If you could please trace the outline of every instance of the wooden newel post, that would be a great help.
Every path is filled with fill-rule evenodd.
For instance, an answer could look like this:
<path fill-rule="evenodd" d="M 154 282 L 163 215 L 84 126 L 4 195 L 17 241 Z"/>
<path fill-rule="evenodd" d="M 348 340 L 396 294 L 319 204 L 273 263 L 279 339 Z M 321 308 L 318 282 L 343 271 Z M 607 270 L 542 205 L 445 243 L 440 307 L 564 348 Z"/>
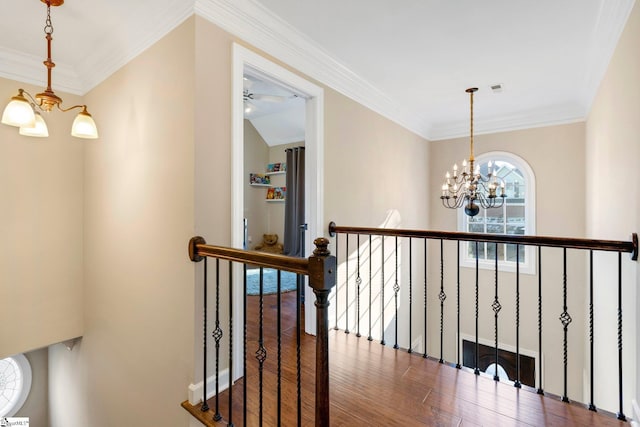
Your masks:
<path fill-rule="evenodd" d="M 328 248 L 329 240 L 325 238 L 317 238 L 314 242 L 316 248 L 313 254 L 309 259 L 309 277 L 310 285 L 316 296 L 315 302 L 317 319 L 316 328 L 317 333 L 316 340 L 316 372 L 315 425 L 325 427 L 330 425 L 329 373 L 329 348 L 328 339 L 329 317 L 328 309 L 329 305 L 329 295 L 336 282 L 336 258 L 330 254 Z"/>

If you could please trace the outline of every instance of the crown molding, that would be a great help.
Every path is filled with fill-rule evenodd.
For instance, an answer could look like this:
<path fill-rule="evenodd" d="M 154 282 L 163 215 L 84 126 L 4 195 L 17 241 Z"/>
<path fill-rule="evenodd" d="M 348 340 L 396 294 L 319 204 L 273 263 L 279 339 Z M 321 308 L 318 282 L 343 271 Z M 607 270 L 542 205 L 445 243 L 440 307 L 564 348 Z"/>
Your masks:
<path fill-rule="evenodd" d="M 43 58 L 0 47 L 0 76 L 12 80 L 44 87 L 47 85 L 46 77 L 47 73 L 46 69 L 43 64 Z M 83 92 L 81 82 L 78 75 L 72 67 L 61 64 L 57 64 L 53 70 L 54 90 L 82 96 Z"/>
<path fill-rule="evenodd" d="M 150 31 L 148 26 L 138 25 L 132 26 L 124 21 L 111 31 L 115 34 L 121 33 L 127 35 L 127 43 L 119 45 L 105 44 L 102 48 L 98 47 L 92 52 L 78 68 L 79 75 L 87 76 L 83 88 L 83 93 L 88 92 L 147 49 L 153 45 L 187 19 L 194 14 L 193 0 L 171 0 L 168 6 L 154 10 L 145 11 L 144 21 L 154 23 Z"/>
<path fill-rule="evenodd" d="M 583 94 L 586 113 L 590 111 L 601 82 L 605 74 L 634 5 L 635 0 L 615 0 L 617 1 L 602 0 L 596 25 L 592 37 L 592 44 L 593 48 L 590 57 L 590 61 L 587 65 L 587 74 L 585 77 L 585 90 Z"/>
<path fill-rule="evenodd" d="M 518 130 L 575 123 L 585 121 L 586 111 L 578 107 L 550 108 L 547 107 L 509 115 L 504 115 L 498 118 L 478 119 L 474 119 L 474 135 L 489 134 Z M 430 141 L 436 141 L 469 136 L 469 121 L 467 120 L 434 126 L 429 129 Z"/>
<path fill-rule="evenodd" d="M 426 138 L 426 128 L 424 122 L 420 116 L 403 107 L 335 59 L 320 46 L 303 33 L 299 31 L 256 1 L 250 0 L 195 0 L 195 13 L 212 23 L 299 71 L 346 96 L 415 133 Z"/>

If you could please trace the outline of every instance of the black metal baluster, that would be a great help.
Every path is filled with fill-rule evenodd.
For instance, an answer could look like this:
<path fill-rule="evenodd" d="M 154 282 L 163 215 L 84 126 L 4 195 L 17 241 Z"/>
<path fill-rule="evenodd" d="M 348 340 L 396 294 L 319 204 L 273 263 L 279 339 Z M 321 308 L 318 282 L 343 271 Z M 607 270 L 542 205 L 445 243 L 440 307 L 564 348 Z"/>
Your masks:
<path fill-rule="evenodd" d="M 439 295 L 440 303 L 440 356 L 439 363 L 444 363 L 443 354 L 443 348 L 444 326 L 444 302 L 446 298 L 446 295 L 444 291 L 444 263 L 443 242 L 440 238 L 440 284 L 441 286 Z"/>
<path fill-rule="evenodd" d="M 567 337 L 568 335 L 568 325 L 571 323 L 572 319 L 567 310 L 567 249 L 563 247 L 563 312 L 561 313 L 560 320 L 563 326 L 563 330 L 564 334 L 563 339 L 563 363 L 564 383 L 564 387 L 562 399 L 563 402 L 569 402 L 567 387 L 568 380 L 567 375 L 568 353 Z"/>
<path fill-rule="evenodd" d="M 215 342 L 216 366 L 215 365 L 216 388 L 216 404 L 215 413 L 213 418 L 216 422 L 222 419 L 219 409 L 219 369 L 219 362 L 220 342 L 223 336 L 223 333 L 220 324 L 219 314 L 220 310 L 219 304 L 220 300 L 220 284 L 219 273 L 220 269 L 219 264 L 219 259 L 216 259 L 216 303 L 215 307 L 216 311 L 215 324 L 215 328 L 213 333 L 213 337 Z"/>
<path fill-rule="evenodd" d="M 228 363 L 229 369 L 229 417 L 228 426 L 230 427 L 234 426 L 233 419 L 233 386 L 232 388 L 233 380 L 233 316 L 233 284 L 232 263 L 230 260 L 228 269 L 229 279 L 229 349 L 229 359 Z"/>
<path fill-rule="evenodd" d="M 360 329 L 360 299 L 361 285 L 362 281 L 360 273 L 360 233 L 357 236 L 357 273 L 356 282 L 357 288 L 356 286 L 357 291 L 356 302 L 356 336 L 361 338 Z"/>
<path fill-rule="evenodd" d="M 258 368 L 259 418 L 259 426 L 263 426 L 263 371 L 264 365 L 267 355 L 266 349 L 264 346 L 264 295 L 263 268 L 260 266 L 259 287 L 259 329 L 258 348 L 255 354 L 258 362 L 259 363 Z"/>
<path fill-rule="evenodd" d="M 368 341 L 373 341 L 372 334 L 372 235 L 369 235 L 369 296 L 368 315 L 369 313 L 368 320 L 369 325 L 368 336 Z"/>
<path fill-rule="evenodd" d="M 339 283 L 336 287 L 335 292 L 335 321 L 334 330 L 338 330 L 338 317 L 339 311 L 338 307 L 339 295 Z M 338 253 L 339 245 L 339 233 L 336 233 L 335 236 L 336 240 L 335 241 L 335 253 L 337 265 L 336 269 L 338 268 L 339 264 L 339 251 Z M 336 271 L 336 277 L 340 277 L 339 276 Z"/>
<path fill-rule="evenodd" d="M 479 365 L 479 320 L 478 322 L 479 316 L 479 262 L 478 241 L 475 241 L 475 336 L 475 344 L 474 367 L 474 374 L 478 375 L 480 374 Z"/>
<path fill-rule="evenodd" d="M 428 318 L 428 290 L 427 277 L 428 270 L 427 263 L 427 238 L 423 239 L 424 247 L 424 303 L 424 327 L 423 358 L 428 358 L 427 350 L 428 334 L 427 336 Z"/>
<path fill-rule="evenodd" d="M 399 237 L 395 236 L 395 281 L 393 289 L 394 290 L 395 308 L 395 340 L 394 349 L 399 349 L 398 342 L 398 295 L 400 288 L 398 281 L 398 238 Z"/>
<path fill-rule="evenodd" d="M 247 426 L 247 352 L 248 348 L 247 339 L 247 269 L 248 269 L 245 263 L 243 267 L 244 272 L 243 289 L 243 379 L 242 383 L 243 385 L 243 426 Z"/>
<path fill-rule="evenodd" d="M 460 242 L 458 239 L 457 244 L 457 276 L 456 280 L 457 292 L 457 300 L 456 304 L 457 310 L 457 328 L 456 347 L 457 359 L 456 368 L 461 370 L 460 355 L 461 351 L 460 346 Z"/>
<path fill-rule="evenodd" d="M 409 247 L 409 340 L 407 352 L 412 354 L 412 239 L 410 236 L 408 241 Z"/>
<path fill-rule="evenodd" d="M 622 252 L 618 252 L 618 369 L 619 391 L 619 411 L 617 414 L 617 419 L 624 421 L 626 421 L 626 417 L 623 410 L 623 357 L 622 348 L 623 344 L 622 329 L 622 260 Z"/>
<path fill-rule="evenodd" d="M 348 334 L 350 333 L 349 328 L 349 321 L 348 323 L 350 306 L 349 303 L 349 291 L 348 293 L 349 285 L 349 260 L 350 256 L 349 247 L 349 234 L 346 234 L 346 247 L 345 270 L 346 277 L 345 282 L 345 333 Z"/>
<path fill-rule="evenodd" d="M 589 331 L 590 353 L 590 402 L 588 408 L 592 411 L 597 411 L 594 401 L 594 329 L 594 321 L 593 298 L 593 250 L 589 250 Z"/>
<path fill-rule="evenodd" d="M 385 285 L 385 254 L 384 247 L 385 237 L 381 235 L 381 259 L 382 263 L 381 268 L 381 320 L 382 318 L 381 327 L 381 345 L 386 345 L 385 338 Z"/>
<path fill-rule="evenodd" d="M 518 243 L 516 246 L 516 379 L 514 383 L 514 387 L 521 388 L 521 380 L 520 382 L 521 375 L 519 343 L 520 339 L 520 259 L 519 254 L 520 246 Z"/>
<path fill-rule="evenodd" d="M 302 327 L 301 310 L 302 293 L 304 290 L 302 286 L 303 281 L 298 281 L 296 288 L 296 365 L 297 409 L 297 425 L 302 426 L 302 406 L 301 383 L 301 331 Z"/>
<path fill-rule="evenodd" d="M 203 295 L 204 299 L 203 308 L 203 395 L 201 409 L 202 412 L 209 410 L 209 407 L 207 401 L 207 309 L 207 289 L 208 285 L 207 276 L 207 257 L 204 257 L 204 286 Z M 216 371 L 216 386 L 218 381 L 218 376 Z"/>
<path fill-rule="evenodd" d="M 495 382 L 500 380 L 498 373 L 499 360 L 499 356 L 498 323 L 498 319 L 499 313 L 501 309 L 501 305 L 499 301 L 498 292 L 498 243 L 495 243 L 495 262 L 494 273 L 495 277 L 494 281 L 495 285 L 495 291 L 494 300 L 492 304 L 492 308 L 494 312 L 494 319 L 495 351 L 495 369 L 493 378 Z"/>
<path fill-rule="evenodd" d="M 278 426 L 282 425 L 281 419 L 282 411 L 282 384 L 281 380 L 282 374 L 282 324 L 281 317 L 282 313 L 281 300 L 281 270 L 277 270 L 277 424 Z"/>
<path fill-rule="evenodd" d="M 539 342 L 538 363 L 538 377 L 539 375 L 537 394 L 544 395 L 543 385 L 542 364 L 542 256 L 541 258 L 542 251 L 542 247 L 538 245 L 538 338 Z"/>

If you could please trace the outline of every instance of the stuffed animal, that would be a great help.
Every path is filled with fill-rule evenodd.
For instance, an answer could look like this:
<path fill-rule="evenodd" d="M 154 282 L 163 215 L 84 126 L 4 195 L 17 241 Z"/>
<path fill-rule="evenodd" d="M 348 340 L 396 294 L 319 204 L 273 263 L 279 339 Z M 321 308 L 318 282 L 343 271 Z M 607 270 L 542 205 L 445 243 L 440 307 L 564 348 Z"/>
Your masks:
<path fill-rule="evenodd" d="M 255 246 L 253 250 L 261 251 L 278 254 L 283 254 L 283 244 L 278 243 L 278 234 L 263 234 L 263 242 Z"/>

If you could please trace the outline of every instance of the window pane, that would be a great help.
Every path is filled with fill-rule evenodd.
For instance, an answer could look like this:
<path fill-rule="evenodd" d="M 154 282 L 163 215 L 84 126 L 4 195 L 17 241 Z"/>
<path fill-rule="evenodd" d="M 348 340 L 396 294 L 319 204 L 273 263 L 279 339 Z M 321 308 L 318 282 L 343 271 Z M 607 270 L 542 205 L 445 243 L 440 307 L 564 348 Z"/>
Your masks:
<path fill-rule="evenodd" d="M 469 258 L 475 259 L 475 246 L 476 246 L 475 242 L 468 242 L 468 254 Z M 485 244 L 483 243 L 478 243 L 478 247 L 479 259 L 484 259 L 485 257 Z"/>
<path fill-rule="evenodd" d="M 535 195 L 527 193 L 527 188 L 531 188 L 536 183 L 526 181 L 533 178 L 528 172 L 528 168 L 519 169 L 515 164 L 521 164 L 515 155 L 513 163 L 503 160 L 493 161 L 490 168 L 488 164 L 491 159 L 484 155 L 482 159 L 476 163 L 479 167 L 481 174 L 486 177 L 490 174 L 499 178 L 498 181 L 504 182 L 506 198 L 503 206 L 498 208 L 480 209 L 479 215 L 472 217 L 462 215 L 461 230 L 477 233 L 524 235 L 526 230 L 533 232 L 533 224 L 534 218 L 527 217 L 529 210 L 526 202 Z M 510 244 L 512 245 L 488 243 L 480 243 L 478 256 L 491 264 L 495 260 L 496 250 L 499 262 L 515 262 L 518 246 L 520 261 L 524 263 L 525 246 Z M 475 255 L 475 242 L 467 242 L 465 261 L 473 263 Z M 508 155 L 499 154 L 501 159 L 508 158 Z"/>
<path fill-rule="evenodd" d="M 471 232 L 484 233 L 484 224 L 469 224 L 469 231 Z"/>

